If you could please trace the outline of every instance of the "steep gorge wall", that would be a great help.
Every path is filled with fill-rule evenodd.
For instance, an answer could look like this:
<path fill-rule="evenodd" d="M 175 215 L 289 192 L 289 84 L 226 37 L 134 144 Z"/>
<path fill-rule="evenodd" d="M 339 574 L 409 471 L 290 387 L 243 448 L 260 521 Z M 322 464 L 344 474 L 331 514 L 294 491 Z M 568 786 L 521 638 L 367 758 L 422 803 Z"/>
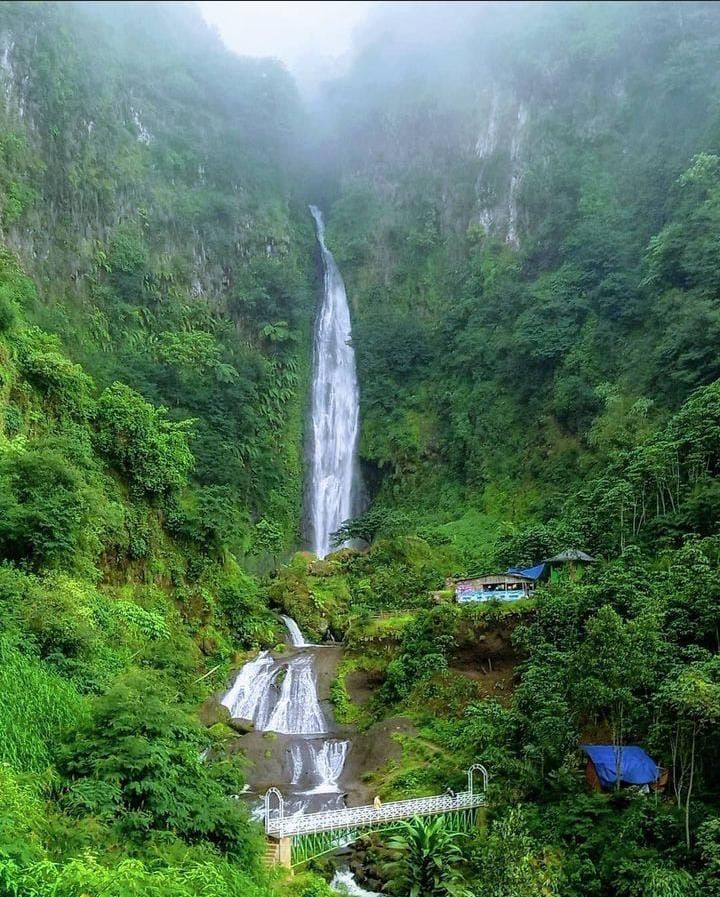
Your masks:
<path fill-rule="evenodd" d="M 209 504 L 235 504 L 243 522 L 234 524 L 236 549 L 251 550 L 252 523 L 266 515 L 274 520 L 286 545 L 295 539 L 302 492 L 302 426 L 309 362 L 309 330 L 313 301 L 313 238 L 310 218 L 297 199 L 293 152 L 300 107 L 291 78 L 277 63 L 233 57 L 206 27 L 195 9 L 159 4 L 6 3 L 0 11 L 0 235 L 40 286 L 39 297 L 28 311 L 39 324 L 60 336 L 67 350 L 103 384 L 121 378 L 175 416 L 195 419 L 196 478 Z"/>
<path fill-rule="evenodd" d="M 324 114 L 338 129 L 334 152 L 338 188 L 328 227 L 329 241 L 344 272 L 357 321 L 355 336 L 362 388 L 363 456 L 397 498 L 445 493 L 450 506 L 493 485 L 522 482 L 529 497 L 539 477 L 561 495 L 576 479 L 598 446 L 589 444 L 616 396 L 629 407 L 639 400 L 653 406 L 656 420 L 716 375 L 713 365 L 691 369 L 688 352 L 709 352 L 709 343 L 670 302 L 662 275 L 649 285 L 653 242 L 683 206 L 683 176 L 699 154 L 718 152 L 718 66 L 708 63 L 717 45 L 717 6 L 701 2 L 680 4 L 544 4 L 420 9 L 406 29 L 403 10 L 383 10 L 364 32 L 354 68 L 326 92 Z M 670 320 L 687 333 L 682 348 L 664 336 Z"/>

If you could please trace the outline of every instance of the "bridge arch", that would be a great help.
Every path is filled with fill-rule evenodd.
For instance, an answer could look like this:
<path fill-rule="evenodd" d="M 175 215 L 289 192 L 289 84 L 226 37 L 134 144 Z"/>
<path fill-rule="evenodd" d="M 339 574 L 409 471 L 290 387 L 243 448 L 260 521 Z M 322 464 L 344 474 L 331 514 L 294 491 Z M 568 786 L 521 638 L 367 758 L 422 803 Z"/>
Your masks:
<path fill-rule="evenodd" d="M 284 817 L 284 799 L 282 794 L 277 787 L 272 787 L 265 792 L 264 801 L 264 806 L 265 824 L 266 832 L 269 833 L 271 827 L 278 825 L 282 830 Z M 275 798 L 276 803 L 275 812 L 275 818 L 272 817 L 272 799 Z"/>

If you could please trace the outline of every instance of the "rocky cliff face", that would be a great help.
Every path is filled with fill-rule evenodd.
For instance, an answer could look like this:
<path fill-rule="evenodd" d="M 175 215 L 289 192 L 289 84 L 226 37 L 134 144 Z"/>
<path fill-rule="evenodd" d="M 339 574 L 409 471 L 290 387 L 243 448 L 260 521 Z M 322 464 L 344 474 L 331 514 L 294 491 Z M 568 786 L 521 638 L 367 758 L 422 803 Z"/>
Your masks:
<path fill-rule="evenodd" d="M 23 209 L 4 209 L 3 234 L 30 267 L 61 271 L 81 280 L 93 266 L 95 248 L 105 246 L 122 224 L 133 221 L 144 230 L 155 264 L 182 263 L 182 278 L 194 294 L 218 297 L 233 281 L 233 272 L 251 256 L 289 252 L 291 240 L 285 167 L 295 102 L 289 77 L 273 63 L 244 62 L 227 54 L 195 17 L 158 8 L 142 30 L 127 9 L 64 4 L 19 4 L 5 6 L 0 17 L 0 91 L 9 176 L 24 193 Z"/>
<path fill-rule="evenodd" d="M 442 9 L 431 4 L 418 9 L 410 25 L 403 9 L 383 9 L 365 30 L 354 66 L 327 90 L 321 112 L 337 133 L 329 155 L 336 175 L 335 203 L 328 217 L 328 239 L 345 276 L 357 323 L 354 329 L 361 381 L 364 457 L 392 477 L 440 469 L 470 432 L 465 453 L 451 462 L 463 468 L 462 479 L 482 482 L 491 464 L 506 470 L 508 459 L 518 458 L 525 440 L 515 405 L 553 432 L 544 451 L 554 452 L 558 439 L 581 437 L 604 402 L 603 384 L 630 381 L 635 395 L 656 395 L 662 363 L 654 368 L 651 332 L 663 333 L 658 296 L 642 285 L 649 246 L 677 206 L 682 176 L 699 153 L 717 151 L 717 70 L 702 63 L 716 43 L 718 7 L 702 3 L 597 5 L 584 11 L 567 4 Z"/>
<path fill-rule="evenodd" d="M 287 541 L 293 540 L 300 513 L 302 467 L 301 436 L 312 303 L 313 232 L 309 215 L 295 197 L 291 163 L 299 104 L 291 78 L 277 63 L 237 58 L 225 50 L 194 9 L 160 4 L 145 5 L 140 17 L 132 4 L 16 3 L 0 7 L 0 238 L 38 283 L 38 295 L 28 312 L 35 321 L 60 336 L 67 351 L 90 370 L 101 385 L 120 378 L 178 416 L 196 419 L 196 475 L 205 489 L 225 490 L 221 504 L 244 517 L 231 525 L 247 551 L 252 523 L 272 507 Z"/>

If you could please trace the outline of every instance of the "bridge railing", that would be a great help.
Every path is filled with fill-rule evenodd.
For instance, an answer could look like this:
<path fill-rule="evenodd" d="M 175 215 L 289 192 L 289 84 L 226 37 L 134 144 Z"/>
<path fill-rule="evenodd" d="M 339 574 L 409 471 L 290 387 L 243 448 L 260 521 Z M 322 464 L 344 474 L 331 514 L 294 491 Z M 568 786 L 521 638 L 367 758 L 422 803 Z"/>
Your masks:
<path fill-rule="evenodd" d="M 421 816 L 425 816 L 464 810 L 481 806 L 485 803 L 484 793 L 476 793 L 465 791 L 452 796 L 447 794 L 443 795 L 392 802 L 376 807 L 372 805 L 320 812 L 309 814 L 299 814 L 290 817 L 266 818 L 266 832 L 277 837 L 283 837 L 337 830 L 361 828 L 370 828 L 390 822 Z"/>

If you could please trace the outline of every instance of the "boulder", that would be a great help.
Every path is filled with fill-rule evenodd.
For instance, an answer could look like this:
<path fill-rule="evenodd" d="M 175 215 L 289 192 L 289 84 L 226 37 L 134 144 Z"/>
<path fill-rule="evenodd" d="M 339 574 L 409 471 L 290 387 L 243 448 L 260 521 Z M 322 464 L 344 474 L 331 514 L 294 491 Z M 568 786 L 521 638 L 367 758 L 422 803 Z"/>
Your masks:
<path fill-rule="evenodd" d="M 220 703 L 220 695 L 211 695 L 200 706 L 198 710 L 198 716 L 202 724 L 207 727 L 211 727 L 219 723 L 229 724 L 230 720 L 230 713 L 227 707 Z"/>
<path fill-rule="evenodd" d="M 231 718 L 227 724 L 235 731 L 242 735 L 247 734 L 254 731 L 254 724 L 251 720 L 243 718 Z"/>

